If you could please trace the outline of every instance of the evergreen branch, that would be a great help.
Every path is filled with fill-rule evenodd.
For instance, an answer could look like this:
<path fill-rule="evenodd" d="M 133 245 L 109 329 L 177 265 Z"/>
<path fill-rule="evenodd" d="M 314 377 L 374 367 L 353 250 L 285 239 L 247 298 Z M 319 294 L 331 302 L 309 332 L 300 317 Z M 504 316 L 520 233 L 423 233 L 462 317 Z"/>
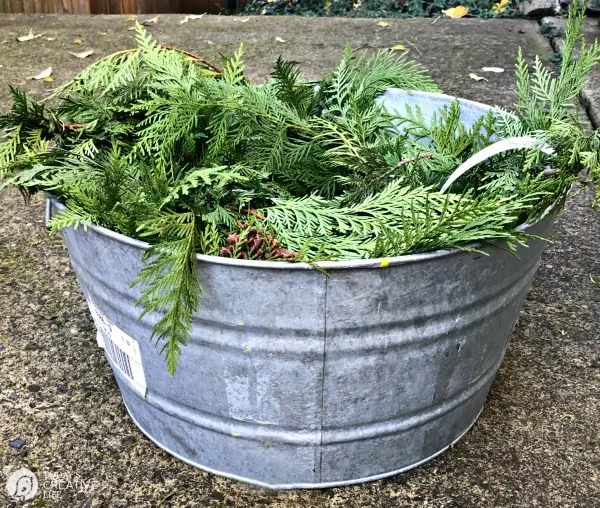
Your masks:
<path fill-rule="evenodd" d="M 420 66 L 389 51 L 357 56 L 347 47 L 337 67 L 317 83 L 303 79 L 296 63 L 278 59 L 267 83 L 256 87 L 245 77 L 242 48 L 224 62 L 223 71 L 193 54 L 156 43 L 139 24 L 136 28 L 137 48 L 110 55 L 92 64 L 56 92 L 56 107 L 13 88 L 11 110 L 0 116 L 0 175 L 4 186 L 16 187 L 27 197 L 38 190 L 52 191 L 67 208 L 51 220 L 52 230 L 96 224 L 133 237 L 144 238 L 151 244 L 135 284 L 141 286 L 138 304 L 156 323 L 152 337 L 162 345 L 171 373 L 188 338 L 201 295 L 195 252 L 248 259 L 283 259 L 302 261 L 369 258 L 455 248 L 474 249 L 472 242 L 501 241 L 513 248 L 528 237 L 514 228 L 525 221 L 535 222 L 550 205 L 560 207 L 579 170 L 589 168 L 592 182 L 600 183 L 600 130 L 587 134 L 576 115 L 577 99 L 591 68 L 600 61 L 600 44 L 584 44 L 582 6 L 577 2 L 570 11 L 561 73 L 549 72 L 538 58 L 529 66 L 520 52 L 517 58 L 517 100 L 514 114 L 497 108 L 466 126 L 457 100 L 427 119 L 417 106 L 402 112 L 387 112 L 375 99 L 389 87 L 435 91 L 437 87 Z M 449 195 L 436 191 L 459 164 L 496 140 L 513 136 L 531 136 L 555 149 L 551 157 L 536 148 L 523 152 L 506 152 L 488 159 L 459 180 Z"/>
<path fill-rule="evenodd" d="M 164 342 L 161 351 L 165 354 L 169 373 L 174 374 L 182 346 L 189 342 L 194 312 L 198 311 L 201 294 L 201 288 L 198 280 L 196 256 L 197 235 L 195 214 L 191 212 L 182 213 L 164 213 L 153 219 L 144 221 L 139 228 L 140 237 L 157 237 L 158 241 L 144 253 L 143 260 L 145 264 L 132 286 L 142 285 L 143 289 L 136 304 L 143 308 L 140 318 L 147 314 L 157 312 L 161 317 L 154 326 L 152 337 L 156 342 Z"/>
<path fill-rule="evenodd" d="M 52 216 L 48 224 L 48 226 L 52 233 L 57 233 L 65 229 L 70 228 L 76 229 L 80 227 L 84 229 L 93 224 L 93 217 L 91 217 L 83 210 L 71 206 L 71 208 L 67 208 Z"/>
<path fill-rule="evenodd" d="M 224 81 L 232 85 L 236 85 L 245 82 L 243 52 L 243 44 L 240 44 L 238 49 L 231 58 L 226 59 L 223 68 L 223 74 L 222 74 Z"/>

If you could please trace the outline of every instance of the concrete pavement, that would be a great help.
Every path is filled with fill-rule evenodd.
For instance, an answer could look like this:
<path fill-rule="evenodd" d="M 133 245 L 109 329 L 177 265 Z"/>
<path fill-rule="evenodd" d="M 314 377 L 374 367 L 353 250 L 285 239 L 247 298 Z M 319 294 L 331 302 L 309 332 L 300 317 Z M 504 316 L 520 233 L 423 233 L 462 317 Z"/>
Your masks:
<path fill-rule="evenodd" d="M 128 418 L 109 367 L 96 343 L 93 325 L 59 237 L 49 237 L 42 223 L 43 210 L 40 198 L 27 207 L 16 192 L 1 193 L 0 250 L 0 463 L 4 475 L 21 466 L 37 471 L 43 495 L 28 506 L 84 507 L 358 507 L 429 507 L 442 508 L 517 507 L 572 508 L 600 506 L 600 397 L 600 289 L 592 280 L 600 280 L 600 214 L 591 207 L 589 190 L 573 197 L 556 225 L 556 241 L 547 249 L 522 312 L 505 359 L 479 421 L 455 448 L 412 472 L 364 485 L 318 491 L 272 492 L 220 478 L 185 465 L 150 443 Z M 319 77 L 337 61 L 346 42 L 364 52 L 401 43 L 409 48 L 411 56 L 425 64 L 446 92 L 509 108 L 515 96 L 513 62 L 519 44 L 529 59 L 538 54 L 548 62 L 553 51 L 533 20 L 439 19 L 388 20 L 389 27 L 377 27 L 376 20 L 279 17 L 238 18 L 210 16 L 180 24 L 183 16 L 161 16 L 148 30 L 162 42 L 191 50 L 211 60 L 245 42 L 249 74 L 254 80 L 265 76 L 278 55 L 299 61 L 309 77 Z M 0 17 L 0 111 L 9 106 L 8 83 L 14 84 L 38 94 L 64 81 L 95 58 L 132 45 L 131 21 L 127 17 L 5 16 Z M 51 65 L 56 82 L 44 83 L 27 79 Z M 94 48 L 94 55 L 82 61 L 69 53 Z M 42 36 L 27 42 L 15 41 L 31 29 Z M 485 66 L 504 67 L 505 73 L 486 74 L 480 69 Z M 0 488 L 0 506 L 24 506 L 9 500 Z M 473 81 L 468 73 L 484 75 L 489 81 Z M 26 444 L 11 448 L 9 441 L 19 438 Z"/>

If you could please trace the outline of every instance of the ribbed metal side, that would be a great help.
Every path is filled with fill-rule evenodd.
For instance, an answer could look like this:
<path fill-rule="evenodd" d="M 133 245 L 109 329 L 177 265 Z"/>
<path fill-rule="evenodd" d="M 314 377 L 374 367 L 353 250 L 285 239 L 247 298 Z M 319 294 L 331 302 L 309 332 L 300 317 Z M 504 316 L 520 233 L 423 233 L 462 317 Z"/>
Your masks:
<path fill-rule="evenodd" d="M 140 290 L 128 288 L 139 272 L 145 243 L 93 226 L 87 230 L 65 230 L 64 235 L 71 261 L 85 294 L 113 324 L 138 341 L 147 388 L 144 396 L 113 366 L 126 405 L 136 424 L 158 445 L 183 460 L 216 473 L 275 488 L 321 487 L 359 482 L 410 469 L 439 454 L 468 430 L 480 413 L 545 244 L 534 239 L 514 256 L 501 247 L 489 246 L 482 248 L 490 255 L 453 251 L 375 260 L 321 263 L 328 273 L 327 277 L 305 264 L 235 260 L 198 255 L 199 276 L 204 292 L 200 310 L 195 317 L 191 342 L 184 350 L 174 377 L 169 376 L 159 350 L 149 340 L 157 315 L 138 318 L 140 310 L 134 306 Z M 553 222 L 548 218 L 528 230 L 542 237 L 549 237 Z M 464 102 L 467 109 L 486 107 Z"/>
<path fill-rule="evenodd" d="M 380 477 L 417 465 L 448 447 L 472 425 L 482 408 L 543 248 L 542 241 L 533 241 L 514 256 L 502 248 L 486 247 L 490 255 L 460 252 L 390 259 L 388 268 L 369 267 L 363 262 L 330 263 L 327 277 L 303 265 L 261 264 L 199 260 L 200 277 L 204 292 L 201 309 L 195 318 L 192 341 L 184 350 L 176 374 L 169 376 L 159 351 L 149 340 L 156 315 L 137 320 L 139 310 L 134 304 L 139 292 L 128 287 L 139 271 L 142 246 L 96 227 L 87 230 L 67 230 L 64 234 L 71 260 L 84 292 L 115 325 L 139 341 L 148 391 L 143 398 L 123 375 L 114 370 L 126 405 L 137 425 L 160 446 L 188 462 L 228 476 L 278 488 L 331 486 Z M 531 228 L 532 233 L 547 237 L 551 229 L 550 219 Z"/>

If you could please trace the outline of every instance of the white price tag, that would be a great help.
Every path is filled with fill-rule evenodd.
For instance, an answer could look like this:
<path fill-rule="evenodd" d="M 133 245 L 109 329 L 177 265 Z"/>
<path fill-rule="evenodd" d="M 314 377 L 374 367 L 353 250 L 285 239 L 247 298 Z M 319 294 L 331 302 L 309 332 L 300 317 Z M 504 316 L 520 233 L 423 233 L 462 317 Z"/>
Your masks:
<path fill-rule="evenodd" d="M 120 374 L 128 380 L 132 388 L 138 392 L 142 397 L 145 397 L 147 388 L 142 362 L 140 349 L 137 341 L 128 335 L 114 324 L 108 318 L 97 306 L 91 299 L 87 299 L 91 314 L 97 329 L 97 342 L 99 346 L 105 350 L 105 354 L 109 360 L 112 367 L 118 370 Z"/>

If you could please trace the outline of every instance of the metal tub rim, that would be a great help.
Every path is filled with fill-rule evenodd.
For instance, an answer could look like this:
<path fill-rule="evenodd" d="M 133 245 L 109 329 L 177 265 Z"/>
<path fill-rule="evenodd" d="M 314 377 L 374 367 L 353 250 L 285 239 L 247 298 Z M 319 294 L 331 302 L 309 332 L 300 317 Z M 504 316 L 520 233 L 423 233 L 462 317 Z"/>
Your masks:
<path fill-rule="evenodd" d="M 204 263 L 211 264 L 260 269 L 299 270 L 313 270 L 317 267 L 326 270 L 365 269 L 382 268 L 382 260 L 385 260 L 385 267 L 423 262 L 457 255 L 465 253 L 467 248 L 478 249 L 485 245 L 481 242 L 474 242 L 466 245 L 464 249 L 442 249 L 424 253 L 365 259 L 330 261 L 320 261 L 312 263 L 302 262 L 258 260 L 247 260 L 196 253 L 196 260 Z M 100 235 L 116 240 L 139 250 L 147 250 L 152 244 L 114 231 L 99 225 L 92 224 L 86 227 Z M 526 232 L 555 213 L 556 203 L 550 205 L 537 222 L 531 224 L 527 223 L 517 226 L 514 230 Z M 65 205 L 52 196 L 48 196 L 46 216 L 47 220 L 51 217 L 51 208 L 55 207 L 59 212 L 66 209 Z M 502 240 L 492 240 L 488 245 L 501 244 Z"/>

